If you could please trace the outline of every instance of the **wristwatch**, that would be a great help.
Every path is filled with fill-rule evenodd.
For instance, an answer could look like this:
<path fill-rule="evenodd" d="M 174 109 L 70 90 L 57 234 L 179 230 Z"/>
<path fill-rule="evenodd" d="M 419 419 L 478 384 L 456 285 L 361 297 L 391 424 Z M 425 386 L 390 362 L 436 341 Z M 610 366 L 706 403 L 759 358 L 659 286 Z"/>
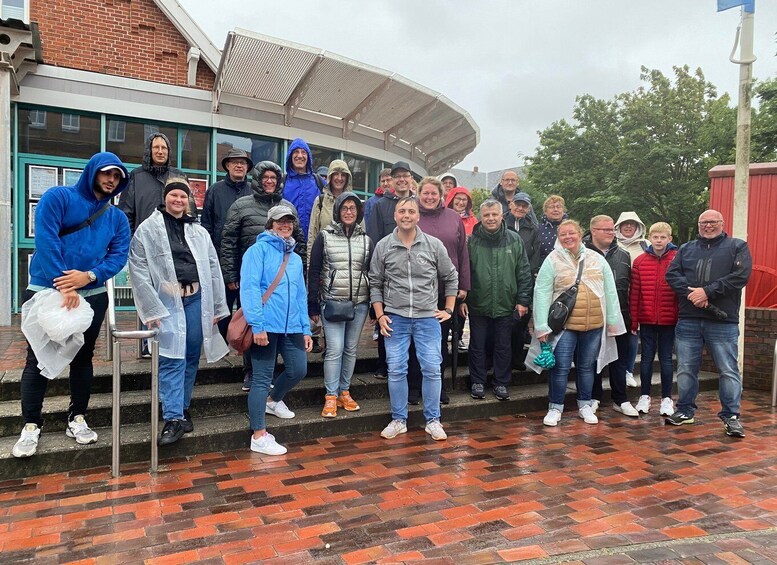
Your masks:
<path fill-rule="evenodd" d="M 92 271 L 91 270 L 86 272 L 90 282 L 92 283 L 96 282 L 97 278 L 96 274 Z"/>
<path fill-rule="evenodd" d="M 446 307 L 445 309 L 444 307 L 444 311 L 450 315 L 451 317 L 453 314 L 453 313 L 452 309 Z"/>

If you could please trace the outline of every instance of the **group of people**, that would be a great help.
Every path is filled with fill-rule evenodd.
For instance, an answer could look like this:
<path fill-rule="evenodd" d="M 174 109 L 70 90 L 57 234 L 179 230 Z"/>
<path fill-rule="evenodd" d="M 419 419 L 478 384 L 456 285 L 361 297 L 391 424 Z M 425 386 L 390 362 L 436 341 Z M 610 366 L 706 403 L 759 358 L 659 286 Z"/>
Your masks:
<path fill-rule="evenodd" d="M 442 379 L 448 359 L 448 335 L 458 335 L 468 319 L 471 397 L 485 399 L 489 369 L 493 367 L 492 392 L 498 400 L 508 400 L 512 368 L 542 370 L 534 361 L 551 346 L 555 364 L 549 373 L 549 409 L 543 423 L 555 427 L 561 420 L 570 368 L 576 366 L 578 415 L 593 424 L 602 398 L 601 372 L 607 367 L 615 410 L 630 417 L 649 412 L 653 358 L 657 351 L 661 368 L 661 413 L 670 424 L 693 423 L 702 346 L 706 344 L 721 372 L 721 417 L 730 436 L 745 436 L 738 416 L 742 381 L 737 369 L 736 337 L 741 290 L 750 275 L 751 261 L 746 243 L 724 234 L 722 215 L 710 209 L 699 218 L 699 238 L 677 250 L 668 224 L 659 221 L 647 230 L 634 212 L 622 214 L 617 223 L 602 214 L 591 219 L 588 233 L 566 215 L 564 199 L 549 196 L 538 219 L 529 195 L 518 190 L 519 175 L 508 169 L 488 199 L 474 211 L 471 193 L 451 175 L 417 179 L 403 160 L 380 172 L 380 189 L 365 203 L 352 192 L 352 175 L 345 161 L 333 160 L 324 175 L 314 172 L 312 154 L 304 139 L 295 139 L 288 148 L 285 173 L 270 160 L 254 164 L 247 153 L 234 148 L 221 160 L 226 176 L 207 190 L 200 220 L 186 176 L 169 165 L 170 142 L 159 132 L 149 137 L 142 166 L 129 173 L 115 154 L 100 153 L 91 158 L 75 186 L 47 190 L 36 210 L 36 251 L 31 261 L 28 298 L 47 287 L 60 291 L 67 309 L 86 299 L 95 315 L 70 370 L 71 396 L 67 434 L 83 445 L 98 440 L 85 421 L 91 385 L 93 348 L 108 304 L 104 284 L 128 262 L 138 316 L 146 327 L 157 328 L 160 347 L 160 399 L 165 423 L 157 443 L 170 445 L 194 429 L 189 409 L 202 349 L 210 363 L 230 352 L 224 338 L 235 307 L 240 306 L 253 340 L 244 357 L 243 390 L 247 391 L 252 451 L 273 456 L 287 452 L 267 430 L 265 415 L 294 418 L 283 397 L 307 374 L 307 352 L 324 349 L 323 418 L 335 418 L 338 410 L 360 410 L 349 390 L 361 334 L 368 317 L 376 328 L 379 356 L 376 376 L 387 378 L 392 420 L 380 433 L 387 440 L 407 431 L 408 405 L 423 402 L 425 430 L 434 440 L 446 440 L 440 405 L 449 401 Z M 26 458 L 37 451 L 46 381 L 30 346 L 22 380 L 23 429 L 12 455 Z M 573 285 L 578 295 L 562 330 L 553 331 L 547 321 L 552 302 Z M 638 333 L 642 342 L 640 397 L 634 407 L 627 398 L 626 383 L 632 378 Z M 677 342 L 679 403 L 671 403 L 673 342 Z M 275 367 L 278 353 L 285 361 L 282 372 Z M 110 206 L 111 198 L 121 194 L 118 209 Z"/>

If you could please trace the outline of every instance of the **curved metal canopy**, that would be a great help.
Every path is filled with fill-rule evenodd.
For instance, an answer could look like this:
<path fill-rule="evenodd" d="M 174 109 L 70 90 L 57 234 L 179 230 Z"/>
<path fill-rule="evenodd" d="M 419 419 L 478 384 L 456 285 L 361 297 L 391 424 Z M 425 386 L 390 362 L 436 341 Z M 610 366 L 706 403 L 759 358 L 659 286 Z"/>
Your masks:
<path fill-rule="evenodd" d="M 228 33 L 214 87 L 214 110 L 217 112 L 223 93 L 277 104 L 283 113 L 286 126 L 292 126 L 296 112 L 303 110 L 336 118 L 342 122 L 342 137 L 347 140 L 354 131 L 383 136 L 385 150 L 389 151 L 396 144 L 410 150 L 412 160 L 422 165 L 431 174 L 438 174 L 454 166 L 474 150 L 479 141 L 479 128 L 469 114 L 441 94 L 417 84 L 402 76 L 325 51 L 240 29 Z"/>

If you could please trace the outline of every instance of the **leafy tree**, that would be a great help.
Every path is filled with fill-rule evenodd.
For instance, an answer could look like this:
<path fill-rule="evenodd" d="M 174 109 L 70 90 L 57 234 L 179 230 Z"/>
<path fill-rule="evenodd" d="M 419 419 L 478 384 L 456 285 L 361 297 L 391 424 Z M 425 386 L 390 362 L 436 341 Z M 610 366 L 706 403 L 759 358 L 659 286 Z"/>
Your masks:
<path fill-rule="evenodd" d="M 753 119 L 751 145 L 751 161 L 756 162 L 770 162 L 777 161 L 777 76 L 760 83 L 755 87 L 755 94 L 759 101 L 759 108 Z"/>

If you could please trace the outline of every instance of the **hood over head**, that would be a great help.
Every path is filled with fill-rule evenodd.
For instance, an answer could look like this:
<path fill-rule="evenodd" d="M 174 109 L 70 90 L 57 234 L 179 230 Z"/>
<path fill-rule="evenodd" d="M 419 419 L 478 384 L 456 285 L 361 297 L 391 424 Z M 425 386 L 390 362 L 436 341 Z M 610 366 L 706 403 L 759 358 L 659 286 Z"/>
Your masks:
<path fill-rule="evenodd" d="M 441 175 L 438 177 L 441 183 L 442 182 L 447 178 L 451 178 L 453 180 L 455 188 L 456 186 L 457 188 L 459 184 L 456 178 L 453 174 L 448 173 Z"/>
<path fill-rule="evenodd" d="M 251 172 L 251 185 L 254 192 L 258 194 L 266 194 L 260 180 L 265 171 L 269 170 L 274 171 L 278 179 L 275 194 L 282 194 L 283 182 L 283 174 L 281 169 L 278 165 L 271 161 L 261 161 L 255 166 Z"/>
<path fill-rule="evenodd" d="M 344 190 L 346 192 L 352 190 L 352 175 L 346 162 L 342 160 L 336 159 L 331 162 L 328 169 L 326 177 L 326 185 L 331 189 L 332 175 L 337 172 L 346 174 L 347 178 Z"/>
<path fill-rule="evenodd" d="M 468 203 L 466 209 L 466 214 L 472 215 L 472 199 L 471 194 L 466 187 L 457 186 L 450 190 L 447 195 L 445 199 L 445 206 L 452 209 L 453 205 L 453 200 L 456 195 L 463 194 L 468 198 Z"/>
<path fill-rule="evenodd" d="M 621 241 L 624 241 L 628 240 L 629 242 L 645 238 L 646 233 L 646 229 L 644 224 L 641 220 L 636 212 L 632 211 L 627 211 L 620 214 L 614 226 L 616 238 Z M 629 238 L 625 238 L 620 232 L 620 225 L 627 221 L 634 221 L 637 225 L 637 229 L 634 235 Z"/>
<path fill-rule="evenodd" d="M 356 225 L 360 224 L 363 220 L 364 214 L 364 205 L 361 199 L 357 195 L 352 192 L 342 192 L 335 200 L 333 208 L 333 221 L 337 223 L 341 223 L 340 211 L 343 204 L 348 200 L 352 200 L 355 204 L 357 208 L 357 212 Z"/>
<path fill-rule="evenodd" d="M 286 158 L 286 172 L 289 174 L 297 175 L 292 164 L 291 157 L 293 153 L 296 149 L 301 149 L 305 150 L 308 156 L 306 174 L 313 174 L 313 160 L 311 151 L 307 143 L 301 138 L 295 138 L 288 147 Z"/>
<path fill-rule="evenodd" d="M 170 165 L 171 145 L 168 137 L 159 131 L 154 133 L 150 134 L 145 143 L 142 161 L 142 168 L 147 171 L 154 173 L 166 173 Z M 153 164 L 151 153 L 151 146 L 154 140 L 159 137 L 162 138 L 166 143 L 168 150 L 168 158 L 166 163 L 160 167 Z"/>
<path fill-rule="evenodd" d="M 110 197 L 101 199 L 104 201 L 117 195 L 124 191 L 128 185 L 128 171 L 119 158 L 114 154 L 110 152 L 101 152 L 92 156 L 84 168 L 82 174 L 73 186 L 80 192 L 85 195 L 91 195 L 94 199 L 94 184 L 97 173 L 102 169 L 111 168 L 119 169 L 121 173 L 121 178 L 117 187 Z"/>

